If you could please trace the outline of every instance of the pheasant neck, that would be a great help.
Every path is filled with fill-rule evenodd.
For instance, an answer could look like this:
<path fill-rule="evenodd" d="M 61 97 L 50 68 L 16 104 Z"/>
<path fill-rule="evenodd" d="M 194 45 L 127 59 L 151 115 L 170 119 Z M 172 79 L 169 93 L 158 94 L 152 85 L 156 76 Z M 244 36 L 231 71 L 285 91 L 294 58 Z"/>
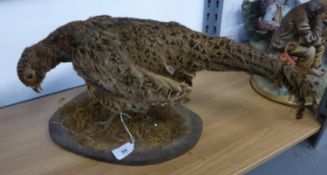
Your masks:
<path fill-rule="evenodd" d="M 36 64 L 35 65 L 40 71 L 40 72 L 43 76 L 49 71 L 55 67 L 60 63 L 62 59 L 61 58 L 62 56 L 60 55 L 61 51 L 59 50 L 47 47 L 41 47 L 43 46 L 39 47 L 38 52 L 37 52 L 39 60 L 36 60 Z"/>

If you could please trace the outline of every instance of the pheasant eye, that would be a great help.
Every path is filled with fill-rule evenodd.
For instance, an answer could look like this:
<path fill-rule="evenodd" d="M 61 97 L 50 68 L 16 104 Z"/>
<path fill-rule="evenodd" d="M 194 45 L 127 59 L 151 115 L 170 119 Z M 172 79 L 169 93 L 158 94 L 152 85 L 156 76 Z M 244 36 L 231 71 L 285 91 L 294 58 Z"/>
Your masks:
<path fill-rule="evenodd" d="M 27 77 L 27 79 L 32 79 L 33 77 L 33 75 L 32 74 L 28 74 Z"/>

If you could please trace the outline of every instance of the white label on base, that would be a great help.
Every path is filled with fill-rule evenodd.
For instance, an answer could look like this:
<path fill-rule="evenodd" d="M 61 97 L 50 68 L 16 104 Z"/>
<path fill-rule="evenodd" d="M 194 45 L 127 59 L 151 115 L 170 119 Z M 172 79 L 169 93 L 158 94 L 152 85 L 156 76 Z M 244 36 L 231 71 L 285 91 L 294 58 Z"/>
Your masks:
<path fill-rule="evenodd" d="M 120 160 L 124 158 L 129 155 L 129 154 L 133 152 L 134 148 L 134 143 L 128 142 L 126 143 L 121 146 L 117 148 L 112 150 L 112 152 L 116 159 Z"/>

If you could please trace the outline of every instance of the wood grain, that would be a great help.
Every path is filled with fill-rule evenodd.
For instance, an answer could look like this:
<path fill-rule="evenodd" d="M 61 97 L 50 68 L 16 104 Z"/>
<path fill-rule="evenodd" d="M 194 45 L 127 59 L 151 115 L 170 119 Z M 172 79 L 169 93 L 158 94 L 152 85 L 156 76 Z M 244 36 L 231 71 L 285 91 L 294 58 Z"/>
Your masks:
<path fill-rule="evenodd" d="M 201 116 L 204 122 L 204 129 L 199 142 L 190 152 L 176 159 L 161 164 L 135 167 L 114 165 L 87 159 L 64 150 L 53 143 L 48 134 L 48 119 L 62 104 L 80 93 L 86 88 L 79 88 L 6 108 L 0 110 L 0 174 L 13 175 L 59 174 L 64 175 L 78 174 L 83 175 L 89 174 L 120 175 L 168 175 L 195 175 L 242 174 L 276 155 L 282 151 L 319 131 L 320 125 L 308 111 L 302 120 L 295 120 L 296 109 L 271 102 L 257 94 L 252 90 L 249 84 L 249 76 L 243 73 L 232 72 L 228 73 L 200 72 L 195 79 L 191 100 L 186 106 Z"/>

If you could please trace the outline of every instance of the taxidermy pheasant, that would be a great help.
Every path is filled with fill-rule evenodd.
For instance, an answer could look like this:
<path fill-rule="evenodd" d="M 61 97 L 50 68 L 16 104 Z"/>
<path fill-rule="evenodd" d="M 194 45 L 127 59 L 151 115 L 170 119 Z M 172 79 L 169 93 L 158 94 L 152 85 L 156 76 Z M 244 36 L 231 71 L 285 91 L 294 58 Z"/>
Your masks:
<path fill-rule="evenodd" d="M 19 78 L 25 85 L 33 88 L 37 93 L 41 90 L 40 85 L 46 74 L 58 64 L 62 62 L 72 62 L 75 70 L 85 81 L 89 91 L 103 106 L 114 112 L 121 112 L 128 111 L 145 113 L 152 106 L 162 106 L 174 104 L 182 101 L 186 98 L 196 72 L 203 70 L 220 71 L 244 71 L 257 74 L 284 85 L 296 96 L 299 103 L 303 105 L 307 99 L 314 100 L 315 93 L 312 89 L 312 85 L 307 81 L 305 76 L 292 65 L 285 65 L 280 61 L 258 52 L 246 46 L 226 38 L 208 36 L 191 30 L 186 27 L 174 22 L 164 22 L 127 18 L 115 18 L 108 16 L 97 16 L 84 21 L 75 21 L 60 27 L 50 34 L 47 38 L 32 46 L 25 49 L 18 63 L 17 69 Z M 298 114 L 299 118 L 302 112 Z"/>

